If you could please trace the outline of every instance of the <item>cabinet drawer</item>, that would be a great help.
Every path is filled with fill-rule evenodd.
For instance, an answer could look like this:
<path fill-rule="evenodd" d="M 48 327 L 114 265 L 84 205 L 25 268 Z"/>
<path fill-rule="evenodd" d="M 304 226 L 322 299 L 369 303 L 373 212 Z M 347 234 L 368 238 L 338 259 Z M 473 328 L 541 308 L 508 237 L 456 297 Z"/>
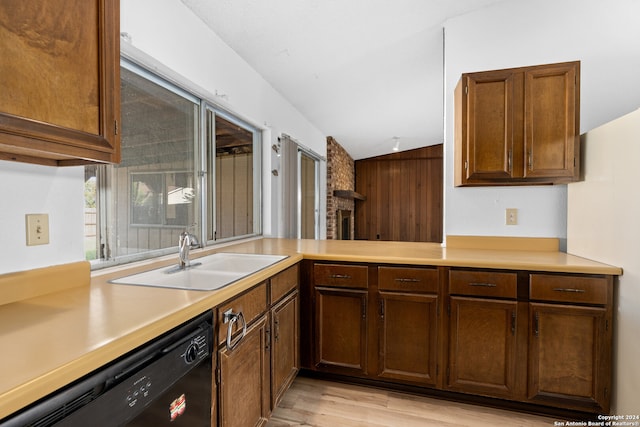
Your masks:
<path fill-rule="evenodd" d="M 449 294 L 495 297 L 512 298 L 517 298 L 517 273 L 512 272 L 474 271 L 458 270 L 451 270 L 449 281 Z"/>
<path fill-rule="evenodd" d="M 281 299 L 285 295 L 298 286 L 299 280 L 299 266 L 295 265 L 277 274 L 270 279 L 271 287 L 270 300 L 270 304 L 273 304 Z"/>
<path fill-rule="evenodd" d="M 224 313 L 231 309 L 235 314 L 242 312 L 245 321 L 248 326 L 251 323 L 267 310 L 267 284 L 264 282 L 248 292 L 224 304 L 218 308 L 217 316 L 218 338 L 219 343 L 224 343 L 227 336 L 227 324 L 224 323 Z M 236 322 L 232 333 L 234 334 L 242 328 L 241 322 Z"/>
<path fill-rule="evenodd" d="M 380 290 L 400 291 L 423 292 L 438 293 L 438 272 L 437 268 L 420 268 L 398 267 L 384 267 L 380 266 L 378 269 L 378 286 Z"/>
<path fill-rule="evenodd" d="M 530 274 L 530 299 L 535 300 L 577 303 L 600 304 L 607 304 L 608 283 L 607 278 L 556 275 L 534 274 Z"/>
<path fill-rule="evenodd" d="M 368 267 L 360 265 L 323 264 L 314 264 L 314 284 L 317 286 L 326 286 L 352 288 L 361 288 L 366 289 L 368 286 Z"/>

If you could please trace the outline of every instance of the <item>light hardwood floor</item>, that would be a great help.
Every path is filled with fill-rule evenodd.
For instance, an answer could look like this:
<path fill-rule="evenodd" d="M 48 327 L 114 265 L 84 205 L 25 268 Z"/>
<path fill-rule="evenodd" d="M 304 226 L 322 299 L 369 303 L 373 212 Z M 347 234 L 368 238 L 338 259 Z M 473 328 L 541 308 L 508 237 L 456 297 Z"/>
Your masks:
<path fill-rule="evenodd" d="M 325 427 L 390 427 L 437 426 L 441 427 L 456 426 L 490 427 L 501 426 L 510 427 L 553 426 L 556 419 L 448 401 L 392 391 L 325 381 L 303 377 L 298 377 L 284 396 L 280 404 L 274 411 L 267 427 L 303 426 Z"/>

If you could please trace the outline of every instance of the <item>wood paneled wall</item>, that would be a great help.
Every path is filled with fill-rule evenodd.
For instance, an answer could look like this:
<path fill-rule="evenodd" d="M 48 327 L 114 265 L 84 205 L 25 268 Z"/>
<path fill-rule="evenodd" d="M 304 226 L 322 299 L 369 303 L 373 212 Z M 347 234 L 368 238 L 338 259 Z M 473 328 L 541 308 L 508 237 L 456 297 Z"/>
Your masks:
<path fill-rule="evenodd" d="M 366 201 L 356 201 L 355 214 L 355 238 L 363 240 L 413 241 L 442 242 L 443 206 L 443 144 L 431 146 L 362 160 L 355 161 L 356 191 L 366 197 Z"/>

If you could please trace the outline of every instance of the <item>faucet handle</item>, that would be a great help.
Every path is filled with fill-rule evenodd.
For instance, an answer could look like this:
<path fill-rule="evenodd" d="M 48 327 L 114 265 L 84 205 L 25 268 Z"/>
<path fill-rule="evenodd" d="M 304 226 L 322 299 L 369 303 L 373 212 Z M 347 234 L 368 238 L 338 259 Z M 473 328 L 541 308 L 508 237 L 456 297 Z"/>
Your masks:
<path fill-rule="evenodd" d="M 188 233 L 188 243 L 191 248 L 199 248 L 200 246 L 199 240 L 198 239 L 195 235 Z"/>

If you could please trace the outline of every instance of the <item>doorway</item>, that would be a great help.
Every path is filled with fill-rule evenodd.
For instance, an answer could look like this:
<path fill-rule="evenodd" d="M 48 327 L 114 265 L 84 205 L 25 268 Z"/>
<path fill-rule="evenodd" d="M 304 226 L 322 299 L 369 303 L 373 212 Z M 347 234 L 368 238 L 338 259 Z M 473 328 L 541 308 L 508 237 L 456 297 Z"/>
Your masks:
<path fill-rule="evenodd" d="M 281 237 L 287 238 L 310 239 L 318 239 L 323 238 L 321 231 L 321 220 L 320 213 L 322 209 L 321 171 L 326 160 L 313 151 L 305 147 L 284 133 L 278 140 L 282 151 L 280 164 L 282 168 L 281 174 L 282 196 L 282 208 L 280 218 L 280 224 L 282 228 Z"/>
<path fill-rule="evenodd" d="M 299 200 L 298 212 L 299 218 L 299 224 L 298 237 L 302 239 L 319 239 L 319 227 L 320 223 L 319 218 L 319 163 L 320 159 L 316 157 L 311 153 L 299 148 L 298 150 L 299 178 L 298 182 Z"/>

